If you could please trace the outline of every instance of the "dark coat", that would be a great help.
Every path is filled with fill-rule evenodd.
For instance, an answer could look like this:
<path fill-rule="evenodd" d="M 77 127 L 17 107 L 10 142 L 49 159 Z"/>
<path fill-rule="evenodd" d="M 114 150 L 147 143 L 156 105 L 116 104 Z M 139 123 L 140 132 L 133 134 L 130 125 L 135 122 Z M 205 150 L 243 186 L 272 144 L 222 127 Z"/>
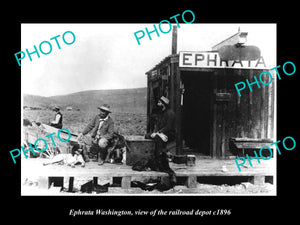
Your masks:
<path fill-rule="evenodd" d="M 100 138 L 104 137 L 105 138 L 108 140 L 112 139 L 114 131 L 114 123 L 111 117 L 108 116 L 108 120 L 104 121 L 100 129 Z M 97 132 L 100 122 L 100 116 L 98 115 L 96 115 L 94 119 L 88 124 L 82 132 L 83 134 L 84 135 L 90 132 L 91 130 L 91 137 L 93 138 L 96 136 Z"/>
<path fill-rule="evenodd" d="M 158 115 L 157 122 L 154 132 L 159 132 L 163 133 L 168 136 L 169 140 L 170 138 L 172 139 L 174 138 L 176 134 L 175 129 L 175 113 L 170 109 L 166 109 L 166 110 L 162 112 Z"/>

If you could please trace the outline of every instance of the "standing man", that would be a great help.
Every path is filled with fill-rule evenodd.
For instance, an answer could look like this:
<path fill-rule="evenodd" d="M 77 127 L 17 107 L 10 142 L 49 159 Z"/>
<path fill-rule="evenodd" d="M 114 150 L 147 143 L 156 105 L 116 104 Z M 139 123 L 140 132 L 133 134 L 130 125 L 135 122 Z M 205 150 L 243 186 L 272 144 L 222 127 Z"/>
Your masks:
<path fill-rule="evenodd" d="M 62 115 L 60 111 L 60 108 L 56 106 L 53 108 L 53 112 L 54 111 L 56 112 L 54 121 L 53 121 L 49 124 L 53 127 L 60 129 L 62 128 Z"/>
<path fill-rule="evenodd" d="M 110 106 L 106 104 L 104 104 L 100 107 L 98 107 L 99 111 L 99 115 L 98 113 L 94 118 L 85 128 L 78 136 L 78 140 L 79 140 L 85 135 L 91 131 L 91 136 L 93 139 L 92 143 L 96 145 L 99 147 L 98 164 L 99 165 L 100 165 L 104 164 L 104 160 L 106 156 L 107 152 L 107 147 L 110 141 L 113 137 L 114 129 L 114 123 L 112 119 L 109 115 L 110 111 Z"/>

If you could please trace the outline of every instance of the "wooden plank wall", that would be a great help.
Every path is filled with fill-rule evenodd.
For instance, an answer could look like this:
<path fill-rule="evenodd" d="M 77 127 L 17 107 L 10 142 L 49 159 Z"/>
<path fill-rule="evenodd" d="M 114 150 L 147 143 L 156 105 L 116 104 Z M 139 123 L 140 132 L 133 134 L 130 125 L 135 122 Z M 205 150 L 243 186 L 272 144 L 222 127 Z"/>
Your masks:
<path fill-rule="evenodd" d="M 226 147 L 226 155 L 230 154 L 229 149 L 228 141 L 230 137 L 234 137 L 271 139 L 273 138 L 274 120 L 274 102 L 275 84 L 274 80 L 270 85 L 263 85 L 260 83 L 260 88 L 258 88 L 256 84 L 252 85 L 252 93 L 248 87 L 241 91 L 241 97 L 239 97 L 234 85 L 236 82 L 247 82 L 244 80 L 248 79 L 250 83 L 255 82 L 254 77 L 255 75 L 259 81 L 259 75 L 264 70 L 244 70 L 240 69 L 236 70 L 218 71 L 213 79 L 218 79 L 216 92 L 228 92 L 232 94 L 231 100 L 228 103 L 227 107 L 225 107 L 226 113 L 222 112 L 223 118 L 218 118 L 225 121 Z M 264 83 L 269 83 L 269 77 L 265 75 L 261 77 Z M 275 77 L 273 73 L 273 78 Z"/>
<path fill-rule="evenodd" d="M 212 146 L 216 146 L 217 151 L 212 153 L 215 157 L 224 156 L 224 150 L 222 153 L 222 146 L 225 147 L 225 155 L 232 155 L 229 149 L 229 138 L 234 137 L 243 138 L 266 139 L 264 138 L 273 139 L 274 121 L 274 106 L 275 80 L 269 85 L 263 85 L 260 83 L 260 88 L 255 84 L 251 86 L 253 90 L 252 93 L 248 87 L 241 91 L 241 97 L 239 97 L 234 85 L 239 82 L 246 82 L 247 78 L 251 84 L 254 80 L 255 75 L 259 81 L 259 74 L 265 70 L 252 69 L 217 69 L 212 72 L 213 93 L 230 93 L 231 97 L 230 101 L 226 103 L 220 103 L 214 102 L 211 107 L 212 113 L 216 119 L 212 125 L 212 129 L 218 133 L 210 133 L 216 142 L 211 142 Z M 180 107 L 180 92 L 179 88 L 180 78 L 180 72 L 178 67 L 178 63 L 170 63 L 170 78 L 167 85 L 172 109 L 176 112 L 177 130 L 180 130 L 180 116 L 181 112 Z M 148 74 L 148 117 L 147 126 L 148 133 L 153 125 L 150 116 L 152 110 L 155 103 L 153 93 L 154 86 L 161 86 L 160 81 L 150 81 L 150 74 Z M 270 82 L 268 76 L 262 76 L 263 81 L 266 83 Z M 274 80 L 277 76 L 272 72 Z M 181 143 L 177 143 L 179 148 Z"/>

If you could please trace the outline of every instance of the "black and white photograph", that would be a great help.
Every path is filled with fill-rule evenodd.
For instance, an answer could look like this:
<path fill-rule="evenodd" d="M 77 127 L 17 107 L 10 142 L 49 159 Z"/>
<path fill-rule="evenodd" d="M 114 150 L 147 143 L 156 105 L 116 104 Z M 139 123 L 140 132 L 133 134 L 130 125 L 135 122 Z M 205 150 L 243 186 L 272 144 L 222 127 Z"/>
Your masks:
<path fill-rule="evenodd" d="M 108 224 L 231 224 L 248 223 L 267 224 L 284 219 L 292 221 L 297 218 L 297 204 L 293 204 L 298 194 L 297 175 L 298 168 L 297 135 L 297 75 L 298 44 L 296 3 L 284 2 L 278 3 L 218 1 L 195 2 L 194 6 L 179 6 L 179 2 L 110 2 L 85 2 L 14 3 L 4 7 L 2 34 L 4 41 L 1 106 L 3 159 L 1 184 L 4 209 L 2 213 L 4 221 L 37 224 L 49 223 Z"/>
<path fill-rule="evenodd" d="M 16 146 L 16 150 L 10 152 L 12 164 L 21 163 L 21 196 L 215 196 L 277 196 L 277 158 L 281 152 L 295 148 L 295 138 L 288 136 L 282 140 L 279 147 L 277 136 L 277 85 L 284 76 L 292 76 L 296 69 L 292 61 L 277 62 L 277 23 L 192 23 L 194 13 L 190 10 L 185 10 L 185 17 L 178 16 L 178 21 L 162 19 L 162 23 L 21 23 L 21 50 L 15 55 L 17 68 L 21 64 L 21 147 Z"/>

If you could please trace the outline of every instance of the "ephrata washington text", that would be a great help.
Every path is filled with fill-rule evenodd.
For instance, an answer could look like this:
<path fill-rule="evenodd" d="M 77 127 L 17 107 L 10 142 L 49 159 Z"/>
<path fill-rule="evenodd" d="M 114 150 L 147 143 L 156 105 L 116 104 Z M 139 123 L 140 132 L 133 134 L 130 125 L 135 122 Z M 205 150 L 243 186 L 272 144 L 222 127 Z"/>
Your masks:
<path fill-rule="evenodd" d="M 84 210 L 76 209 L 78 210 L 70 209 L 69 214 L 71 216 L 83 216 L 94 215 L 111 216 L 125 216 L 123 215 L 130 216 L 134 214 L 130 211 L 122 210 L 111 210 L 109 209 L 105 210 L 101 209 L 91 210 Z"/>

